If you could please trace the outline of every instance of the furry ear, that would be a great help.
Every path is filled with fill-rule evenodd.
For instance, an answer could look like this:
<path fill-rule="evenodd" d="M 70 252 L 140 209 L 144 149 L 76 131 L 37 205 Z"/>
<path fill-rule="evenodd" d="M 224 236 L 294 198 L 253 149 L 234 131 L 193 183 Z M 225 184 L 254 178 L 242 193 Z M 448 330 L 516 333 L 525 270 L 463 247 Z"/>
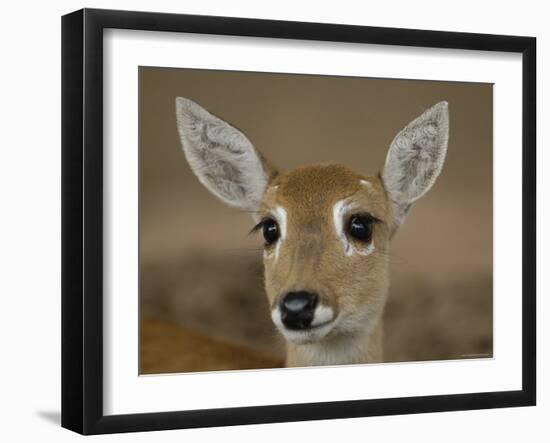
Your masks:
<path fill-rule="evenodd" d="M 186 98 L 178 97 L 176 101 L 176 108 L 177 124 L 181 142 L 185 156 L 193 171 L 204 186 L 224 202 L 232 206 L 251 211 L 255 211 L 259 208 L 265 190 L 271 177 L 275 174 L 244 134 L 224 121 L 216 117 L 194 102 Z"/>
<path fill-rule="evenodd" d="M 449 124 L 448 103 L 443 101 L 430 108 L 399 132 L 393 141 L 388 152 L 382 176 L 385 188 L 394 204 L 395 222 L 394 230 L 402 223 L 413 202 L 420 198 L 431 188 L 441 171 L 445 158 L 447 149 L 449 132 Z"/>

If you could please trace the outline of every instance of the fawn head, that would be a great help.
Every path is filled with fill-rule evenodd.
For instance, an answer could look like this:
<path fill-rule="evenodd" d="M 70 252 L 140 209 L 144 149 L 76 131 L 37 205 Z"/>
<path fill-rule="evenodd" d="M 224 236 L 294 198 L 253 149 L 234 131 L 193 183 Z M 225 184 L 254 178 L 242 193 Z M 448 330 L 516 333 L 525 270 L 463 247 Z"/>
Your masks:
<path fill-rule="evenodd" d="M 414 120 L 397 134 L 390 146 L 382 173 L 368 177 L 341 165 L 313 165 L 286 172 L 277 171 L 262 155 L 242 132 L 186 98 L 176 98 L 176 109 L 178 129 L 184 153 L 193 171 L 204 186 L 220 199 L 231 206 L 252 212 L 257 223 L 253 230 L 262 232 L 264 240 L 265 285 L 274 323 L 288 341 L 295 344 L 316 343 L 330 338 L 363 334 L 375 325 L 383 310 L 389 286 L 389 266 L 388 253 L 390 240 L 405 218 L 412 204 L 430 189 L 442 169 L 448 143 L 448 108 L 446 102 L 438 103 Z"/>

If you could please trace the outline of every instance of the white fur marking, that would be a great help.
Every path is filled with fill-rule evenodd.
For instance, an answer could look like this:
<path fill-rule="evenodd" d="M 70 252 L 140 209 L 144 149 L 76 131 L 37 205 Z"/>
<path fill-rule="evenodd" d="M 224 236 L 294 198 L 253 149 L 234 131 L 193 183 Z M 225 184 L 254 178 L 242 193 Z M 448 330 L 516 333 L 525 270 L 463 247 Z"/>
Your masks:
<path fill-rule="evenodd" d="M 283 240 L 286 238 L 287 226 L 287 213 L 285 209 L 281 206 L 277 206 L 274 211 L 274 214 L 279 225 L 280 231 L 280 239 Z"/>
<path fill-rule="evenodd" d="M 344 246 L 344 251 L 347 256 L 352 256 L 353 251 L 349 242 L 345 234 L 343 227 L 343 221 L 345 213 L 348 208 L 345 200 L 339 200 L 333 207 L 333 219 L 336 231 L 342 242 Z"/>
<path fill-rule="evenodd" d="M 375 249 L 374 241 L 373 239 L 366 248 L 357 248 L 356 250 L 360 255 L 367 256 L 371 254 Z"/>
<path fill-rule="evenodd" d="M 366 180 L 361 179 L 363 180 L 360 180 L 360 184 L 363 185 L 372 190 L 372 188 L 373 184 Z"/>
<path fill-rule="evenodd" d="M 285 328 L 282 322 L 280 311 L 278 307 L 275 307 L 271 312 L 271 317 L 273 322 L 276 326 L 278 328 L 282 331 Z"/>
<path fill-rule="evenodd" d="M 314 317 L 312 322 L 312 326 L 316 326 L 322 324 L 330 322 L 334 317 L 334 312 L 332 308 L 324 305 L 320 305 L 315 309 Z"/>
<path fill-rule="evenodd" d="M 291 330 L 286 328 L 282 322 L 280 309 L 277 307 L 271 310 L 271 317 L 273 322 L 278 329 L 288 341 L 297 344 L 309 343 L 319 341 L 331 331 L 337 322 L 338 318 L 331 322 L 327 322 L 311 329 L 301 330 Z"/>
<path fill-rule="evenodd" d="M 275 260 L 277 260 L 279 256 L 280 247 L 282 242 L 286 237 L 287 231 L 287 213 L 285 209 L 281 206 L 277 206 L 274 210 L 271 211 L 271 214 L 275 220 L 278 224 L 280 232 L 280 237 L 277 241 L 274 252 Z M 264 251 L 264 258 L 270 258 L 273 256 L 273 252 L 269 253 L 266 251 Z"/>

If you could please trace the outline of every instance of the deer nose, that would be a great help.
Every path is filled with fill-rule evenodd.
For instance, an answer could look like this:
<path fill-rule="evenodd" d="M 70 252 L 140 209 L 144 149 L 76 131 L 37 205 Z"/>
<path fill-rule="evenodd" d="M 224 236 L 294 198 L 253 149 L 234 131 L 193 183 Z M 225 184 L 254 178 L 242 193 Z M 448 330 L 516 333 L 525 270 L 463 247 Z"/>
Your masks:
<path fill-rule="evenodd" d="M 287 328 L 297 330 L 304 329 L 310 327 L 314 317 L 314 313 L 318 300 L 318 296 L 317 294 L 304 291 L 300 291 L 296 292 L 290 292 L 285 295 L 281 301 L 280 305 L 281 313 L 281 319 L 283 323 Z"/>

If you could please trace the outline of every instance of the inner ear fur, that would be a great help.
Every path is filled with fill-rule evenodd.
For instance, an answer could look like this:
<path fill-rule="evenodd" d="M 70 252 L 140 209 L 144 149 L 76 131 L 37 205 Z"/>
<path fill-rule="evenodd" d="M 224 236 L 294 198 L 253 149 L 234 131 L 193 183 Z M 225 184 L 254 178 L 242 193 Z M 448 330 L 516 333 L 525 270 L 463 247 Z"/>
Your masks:
<path fill-rule="evenodd" d="M 181 143 L 185 156 L 192 170 L 203 185 L 226 204 L 248 211 L 258 211 L 266 188 L 276 174 L 276 170 L 256 149 L 248 138 L 237 128 L 212 114 L 190 99 L 179 97 L 176 100 L 176 109 L 177 125 Z"/>
<path fill-rule="evenodd" d="M 449 123 L 448 102 L 442 101 L 430 108 L 410 123 L 397 134 L 390 146 L 382 174 L 382 179 L 388 195 L 394 204 L 394 215 L 396 228 L 400 225 L 414 202 L 424 195 L 433 185 L 441 172 L 446 155 L 449 133 Z"/>

